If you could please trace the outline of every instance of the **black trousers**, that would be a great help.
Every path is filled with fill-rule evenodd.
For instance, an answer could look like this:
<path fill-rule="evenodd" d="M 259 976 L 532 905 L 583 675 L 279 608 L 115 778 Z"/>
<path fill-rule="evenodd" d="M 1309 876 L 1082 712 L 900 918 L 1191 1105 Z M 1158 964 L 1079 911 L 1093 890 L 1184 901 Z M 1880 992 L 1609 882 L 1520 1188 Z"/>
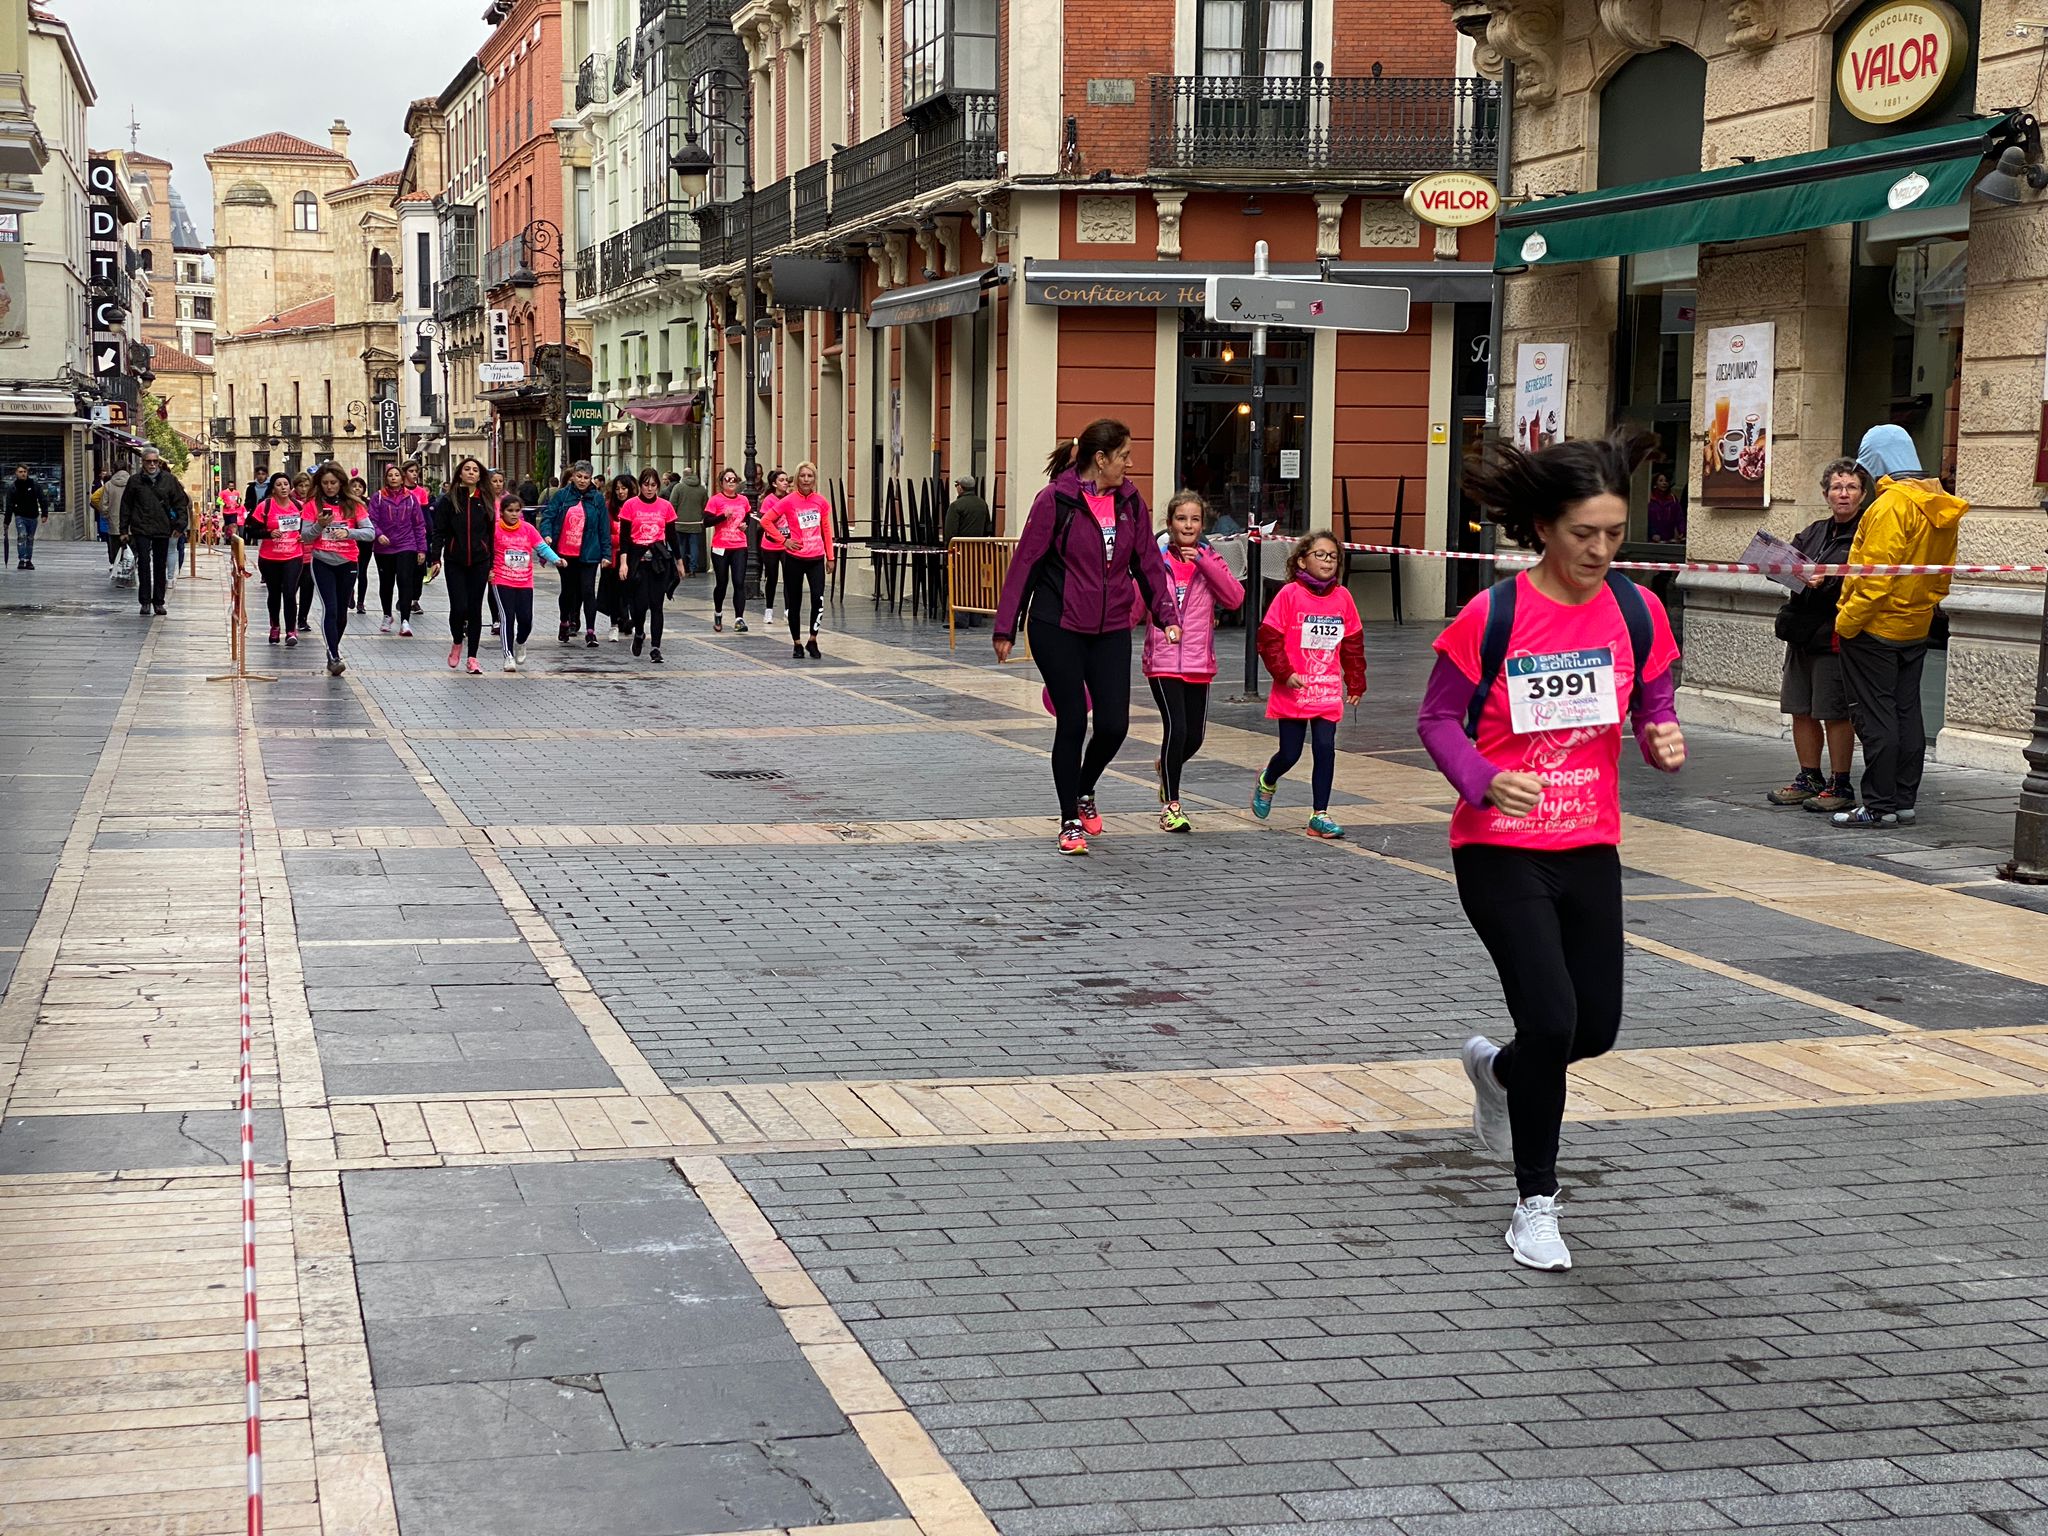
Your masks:
<path fill-rule="evenodd" d="M 1277 787 L 1282 776 L 1298 763 L 1305 741 L 1310 743 L 1312 751 L 1312 810 L 1328 811 L 1334 780 L 1337 721 L 1325 718 L 1301 719 L 1283 717 L 1278 720 L 1279 745 L 1263 771 L 1264 783 Z"/>
<path fill-rule="evenodd" d="M 561 584 L 558 599 L 559 622 L 573 631 L 580 627 L 587 632 L 594 632 L 596 626 L 598 585 L 601 566 L 570 557 L 564 560 L 559 569 Z"/>
<path fill-rule="evenodd" d="M 151 536 L 131 535 L 129 541 L 136 554 L 138 607 L 164 606 L 167 590 L 167 568 L 171 539 L 167 536 Z"/>
<path fill-rule="evenodd" d="M 531 634 L 534 609 L 534 592 L 532 588 L 494 584 L 494 594 L 501 617 L 503 652 L 508 659 L 514 657 L 517 647 L 524 644 Z"/>
<path fill-rule="evenodd" d="M 1861 784 L 1861 803 L 1876 815 L 1914 808 L 1924 773 L 1926 746 L 1921 687 L 1928 642 L 1895 642 L 1863 633 L 1840 641 L 1840 657 L 1855 730 L 1863 751 L 1865 768 Z"/>
<path fill-rule="evenodd" d="M 417 609 L 424 573 L 420 555 L 407 551 L 377 553 L 375 557 L 378 574 L 381 611 L 388 620 L 393 614 L 394 592 L 397 600 L 397 616 L 407 622 Z"/>
<path fill-rule="evenodd" d="M 786 586 L 785 594 L 790 632 L 794 641 L 799 635 L 800 584 L 807 581 L 810 593 L 810 634 L 817 635 L 823 606 L 825 583 L 825 561 L 823 556 L 805 557 L 785 553 L 782 557 Z"/>
<path fill-rule="evenodd" d="M 1557 852 L 1539 852 L 1470 843 L 1452 851 L 1459 898 L 1474 929 L 1493 959 L 1516 1034 L 1495 1059 L 1495 1075 L 1507 1091 L 1518 1189 L 1523 1198 L 1557 1193 L 1556 1167 L 1569 1063 L 1602 1055 L 1614 1046 L 1621 1022 L 1623 991 L 1623 910 L 1618 849 L 1606 844 Z"/>
<path fill-rule="evenodd" d="M 452 641 L 466 643 L 466 654 L 473 659 L 477 654 L 482 631 L 482 611 L 490 570 L 489 563 L 466 564 L 444 559 L 443 578 L 448 592 L 450 636 Z"/>
<path fill-rule="evenodd" d="M 311 615 L 315 594 L 315 585 L 311 562 L 309 558 L 301 562 L 300 582 L 298 592 L 299 602 L 298 629 L 302 631 L 309 629 Z"/>
<path fill-rule="evenodd" d="M 374 551 L 365 545 L 358 558 L 356 574 L 352 584 L 356 606 L 365 608 L 372 583 Z"/>
<path fill-rule="evenodd" d="M 288 628 L 296 632 L 297 588 L 304 571 L 304 562 L 299 559 L 280 560 L 258 556 L 258 567 L 267 595 L 269 621 L 272 628 Z"/>
<path fill-rule="evenodd" d="M 1132 631 L 1126 628 L 1092 636 L 1062 629 L 1056 622 L 1033 622 L 1028 627 L 1032 654 L 1053 702 L 1056 723 L 1051 765 L 1063 822 L 1078 819 L 1078 799 L 1093 796 L 1100 777 L 1116 756 L 1128 734 Z"/>
<path fill-rule="evenodd" d="M 1182 768 L 1199 752 L 1205 737 L 1209 684 L 1188 682 L 1178 678 L 1148 678 L 1151 691 L 1162 717 L 1161 769 L 1167 801 L 1176 803 L 1180 800 Z"/>
<path fill-rule="evenodd" d="M 741 548 L 713 551 L 712 561 L 716 574 L 714 592 L 714 615 L 723 613 L 729 581 L 733 591 L 735 617 L 745 618 L 748 550 Z"/>
<path fill-rule="evenodd" d="M 338 657 L 359 573 L 360 562 L 353 560 L 342 566 L 315 559 L 310 567 L 322 607 L 322 629 L 329 657 Z"/>
<path fill-rule="evenodd" d="M 778 548 L 763 547 L 759 553 L 761 563 L 763 613 L 772 616 L 775 609 L 779 574 L 781 570 L 784 551 Z"/>
<path fill-rule="evenodd" d="M 664 621 L 664 606 L 667 594 L 666 578 L 657 574 L 645 559 L 636 554 L 631 559 L 627 580 L 627 588 L 631 610 L 631 629 L 637 636 L 645 631 L 652 646 L 659 649 L 663 635 Z"/>

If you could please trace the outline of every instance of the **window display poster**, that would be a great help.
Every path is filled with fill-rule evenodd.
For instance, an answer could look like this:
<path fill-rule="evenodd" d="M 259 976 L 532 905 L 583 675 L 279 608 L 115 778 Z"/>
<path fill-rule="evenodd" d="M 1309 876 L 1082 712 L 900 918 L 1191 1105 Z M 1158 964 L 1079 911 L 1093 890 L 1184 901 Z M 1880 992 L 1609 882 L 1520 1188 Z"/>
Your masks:
<path fill-rule="evenodd" d="M 1701 496 L 1705 502 L 1719 506 L 1763 509 L 1770 507 L 1770 461 L 1774 372 L 1774 324 L 1763 323 L 1707 330 L 1705 397 L 1707 416 L 1701 434 Z"/>
<path fill-rule="evenodd" d="M 1564 431 L 1569 346 L 1563 343 L 1518 344 L 1516 366 L 1514 444 L 1531 452 L 1562 440 Z"/>

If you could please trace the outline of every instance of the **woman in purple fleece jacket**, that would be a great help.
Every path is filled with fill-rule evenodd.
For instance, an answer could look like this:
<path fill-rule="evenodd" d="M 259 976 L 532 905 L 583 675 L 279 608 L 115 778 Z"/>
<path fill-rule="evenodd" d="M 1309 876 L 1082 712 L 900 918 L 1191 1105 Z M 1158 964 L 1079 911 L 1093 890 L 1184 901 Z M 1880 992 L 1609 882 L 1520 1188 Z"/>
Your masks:
<path fill-rule="evenodd" d="M 1645 760 L 1667 772 L 1681 767 L 1686 750 L 1673 705 L 1676 645 L 1659 599 L 1609 575 L 1627 525 L 1629 478 L 1654 440 L 1623 429 L 1605 439 L 1565 441 L 1532 454 L 1503 443 L 1466 472 L 1465 487 L 1516 544 L 1542 550 L 1538 564 L 1472 600 L 1434 643 L 1438 656 L 1417 723 L 1424 746 L 1460 796 L 1449 835 L 1461 904 L 1495 963 L 1517 1035 L 1503 1048 L 1478 1035 L 1465 1042 L 1462 1061 L 1475 1090 L 1474 1127 L 1484 1148 L 1514 1165 L 1519 1197 L 1505 1240 L 1516 1262 L 1541 1270 L 1568 1270 L 1572 1260 L 1558 1228 L 1556 1166 L 1569 1063 L 1607 1052 L 1617 1039 L 1622 1013 L 1623 945 L 1618 778 L 1622 712 L 1627 710 Z M 1485 656 L 1491 607 L 1512 601 L 1505 648 Z"/>
<path fill-rule="evenodd" d="M 403 470 L 396 463 L 385 466 L 382 486 L 367 504 L 375 534 L 373 546 L 378 572 L 383 617 L 380 632 L 389 634 L 393 623 L 393 596 L 396 588 L 399 631 L 402 636 L 411 637 L 410 617 L 417 607 L 427 560 L 427 532 L 425 515 L 415 491 L 405 486 Z"/>
<path fill-rule="evenodd" d="M 1182 640 L 1173 590 L 1143 498 L 1127 477 L 1132 455 L 1128 427 L 1102 418 L 1054 450 L 1046 466 L 1050 484 L 1034 499 L 1009 566 L 993 629 L 997 660 L 1007 661 L 1027 604 L 1031 653 L 1043 677 L 1057 722 L 1051 763 L 1062 815 L 1059 852 L 1087 855 L 1089 838 L 1104 830 L 1093 791 L 1128 733 L 1132 640 L 1138 593 L 1171 644 Z M 1088 735 L 1091 703 L 1095 729 Z"/>

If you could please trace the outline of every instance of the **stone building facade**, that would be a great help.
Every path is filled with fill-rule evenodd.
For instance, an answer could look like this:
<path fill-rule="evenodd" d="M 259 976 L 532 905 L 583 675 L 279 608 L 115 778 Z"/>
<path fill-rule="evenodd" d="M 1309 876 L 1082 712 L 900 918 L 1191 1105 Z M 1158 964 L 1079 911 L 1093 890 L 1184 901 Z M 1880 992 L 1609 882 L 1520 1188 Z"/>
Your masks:
<path fill-rule="evenodd" d="M 1505 281 L 1500 413 L 1512 422 L 1519 345 L 1568 344 L 1568 433 L 1584 436 L 1625 418 L 1659 431 L 1680 491 L 1700 479 L 1715 400 L 1704 343 L 1711 329 L 1769 322 L 1776 328 L 1768 508 L 1722 504 L 1693 484 L 1680 550 L 1688 560 L 1735 560 L 1760 525 L 1786 536 L 1824 513 L 1818 471 L 1882 420 L 1912 431 L 1928 473 L 1948 476 L 1973 507 L 1960 528 L 1963 562 L 2039 562 L 2045 541 L 2036 470 L 2048 288 L 2048 212 L 2024 182 L 2010 207 L 1971 190 L 2000 147 L 2025 135 L 2001 110 L 2034 98 L 2043 45 L 2012 0 L 1958 0 L 1929 22 L 1913 0 L 1448 0 L 1458 25 L 1479 40 L 1482 66 L 1511 66 L 1513 171 L 1500 242 Z M 2033 702 L 2042 599 L 2039 579 L 1958 578 L 1946 607 L 1952 626 L 1945 666 L 1929 665 L 1928 702 L 1937 758 L 2017 769 Z M 1824 197 L 1850 197 L 1843 167 L 1861 155 L 1892 168 L 1874 178 L 1877 201 L 1853 218 L 1754 239 L 1728 238 L 1551 264 L 1558 224 L 1590 213 L 1594 191 L 1620 198 L 1655 180 L 1663 202 L 1712 190 L 1695 175 L 1792 178 Z M 1759 578 L 1695 573 L 1680 578 L 1689 717 L 1775 733 L 1781 648 L 1770 628 L 1782 591 Z M 1916 81 L 1880 40 L 1900 32 L 1927 39 L 1942 28 L 1940 69 Z M 1858 93 L 1874 53 L 1903 77 L 1884 102 Z M 1983 133 L 1944 159 L 1921 141 L 1974 133 Z M 1579 204 L 1525 201 L 1580 193 Z"/>

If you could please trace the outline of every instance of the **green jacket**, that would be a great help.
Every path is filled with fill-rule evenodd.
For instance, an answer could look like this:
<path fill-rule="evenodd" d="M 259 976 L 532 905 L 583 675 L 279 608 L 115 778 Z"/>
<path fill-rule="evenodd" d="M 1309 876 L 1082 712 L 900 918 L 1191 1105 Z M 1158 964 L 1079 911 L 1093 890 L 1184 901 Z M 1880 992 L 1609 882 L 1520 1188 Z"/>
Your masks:
<path fill-rule="evenodd" d="M 947 508 L 942 524 L 942 542 L 950 543 L 954 538 L 975 538 L 992 536 L 993 530 L 992 512 L 987 502 L 978 494 L 967 492 L 958 496 Z"/>
<path fill-rule="evenodd" d="M 677 514 L 675 526 L 680 532 L 701 533 L 704 527 L 704 514 L 709 494 L 708 489 L 691 475 L 685 475 L 670 491 L 670 500 Z"/>

